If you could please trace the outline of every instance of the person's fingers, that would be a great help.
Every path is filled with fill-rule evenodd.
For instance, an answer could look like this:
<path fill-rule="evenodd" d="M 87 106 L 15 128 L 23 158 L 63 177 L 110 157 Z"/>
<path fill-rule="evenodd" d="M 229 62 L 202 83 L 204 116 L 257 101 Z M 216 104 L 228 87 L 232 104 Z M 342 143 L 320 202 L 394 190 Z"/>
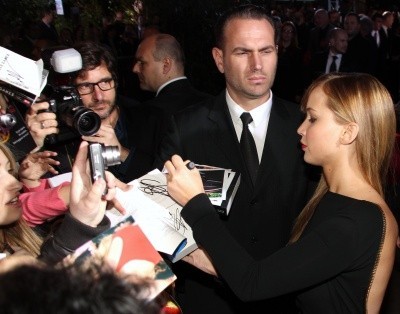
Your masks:
<path fill-rule="evenodd" d="M 58 134 L 60 130 L 56 127 L 49 127 L 44 129 L 43 128 L 44 134 L 48 135 L 53 134 Z"/>
<path fill-rule="evenodd" d="M 100 144 L 105 144 L 104 141 L 104 137 L 97 135 L 93 136 L 83 136 L 81 137 L 83 141 L 93 142 L 102 143 Z"/>
<path fill-rule="evenodd" d="M 49 172 L 54 175 L 57 175 L 59 173 L 54 167 L 50 166 L 48 168 L 48 172 Z"/>
<path fill-rule="evenodd" d="M 81 142 L 81 143 L 75 159 L 74 165 L 75 165 L 81 170 L 85 171 L 86 167 L 86 163 L 88 154 L 88 142 L 84 141 Z"/>
<path fill-rule="evenodd" d="M 39 123 L 41 128 L 43 129 L 50 128 L 54 128 L 58 126 L 58 124 L 57 120 L 49 118 L 41 117 L 39 118 L 38 119 L 38 123 Z"/>
<path fill-rule="evenodd" d="M 171 157 L 171 161 L 175 167 L 176 168 L 177 168 L 183 165 L 184 163 L 183 159 L 178 155 L 174 155 Z"/>
<path fill-rule="evenodd" d="M 119 201 L 115 198 L 113 200 L 112 198 L 113 207 L 119 211 L 122 215 L 125 215 L 126 214 L 126 210 Z"/>
<path fill-rule="evenodd" d="M 102 198 L 102 195 L 106 187 L 106 183 L 104 179 L 100 178 L 98 178 L 92 185 L 91 189 L 89 190 L 87 196 L 86 196 L 88 204 L 96 204 L 100 202 Z"/>
<path fill-rule="evenodd" d="M 52 112 L 42 112 L 38 114 L 37 115 L 37 119 L 39 122 L 46 121 L 50 122 L 51 120 L 54 124 L 55 123 L 57 122 L 56 118 L 56 114 Z"/>
<path fill-rule="evenodd" d="M 131 189 L 134 186 L 125 183 L 116 178 L 115 179 L 115 183 L 116 187 L 117 187 L 123 191 L 125 192 Z"/>
<path fill-rule="evenodd" d="M 60 162 L 51 158 L 47 158 L 43 160 L 43 163 L 48 164 L 50 166 L 55 166 L 60 164 Z"/>
<path fill-rule="evenodd" d="M 107 193 L 104 197 L 104 199 L 109 200 L 111 200 L 115 198 L 116 192 L 116 180 L 117 180 L 113 174 L 107 171 L 105 171 L 105 177 L 107 184 Z"/>
<path fill-rule="evenodd" d="M 49 107 L 49 103 L 45 101 L 41 102 L 37 102 L 33 104 L 29 107 L 28 114 L 31 115 L 37 114 L 37 111 L 44 110 L 48 109 Z"/>
<path fill-rule="evenodd" d="M 165 162 L 164 167 L 167 171 L 167 174 L 172 174 L 175 170 L 175 168 L 171 161 L 170 162 L 169 160 Z"/>
<path fill-rule="evenodd" d="M 58 153 L 53 151 L 46 151 L 48 150 L 41 152 L 35 154 L 40 154 L 45 157 L 53 157 L 58 155 Z"/>

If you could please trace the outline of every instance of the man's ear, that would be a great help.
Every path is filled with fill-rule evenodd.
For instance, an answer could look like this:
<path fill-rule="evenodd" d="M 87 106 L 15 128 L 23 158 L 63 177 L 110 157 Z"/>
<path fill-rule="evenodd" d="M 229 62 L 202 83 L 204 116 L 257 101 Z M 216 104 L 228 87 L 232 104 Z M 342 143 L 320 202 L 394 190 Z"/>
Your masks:
<path fill-rule="evenodd" d="M 223 52 L 221 49 L 214 47 L 212 50 L 212 54 L 216 65 L 218 69 L 221 73 L 224 73 L 223 58 Z"/>
<path fill-rule="evenodd" d="M 357 123 L 351 122 L 344 126 L 343 125 L 343 130 L 341 138 L 341 143 L 345 145 L 347 145 L 353 143 L 357 136 L 359 131 L 359 127 Z"/>
<path fill-rule="evenodd" d="M 173 62 L 171 58 L 167 57 L 163 59 L 163 70 L 162 68 L 163 74 L 168 74 L 170 71 L 172 67 L 172 62 Z"/>

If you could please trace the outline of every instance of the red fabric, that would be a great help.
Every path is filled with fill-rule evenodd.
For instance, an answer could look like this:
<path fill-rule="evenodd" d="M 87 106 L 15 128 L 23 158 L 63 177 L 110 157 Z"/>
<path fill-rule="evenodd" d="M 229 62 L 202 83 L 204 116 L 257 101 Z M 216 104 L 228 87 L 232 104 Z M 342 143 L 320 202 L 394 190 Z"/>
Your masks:
<path fill-rule="evenodd" d="M 53 188 L 50 187 L 47 180 L 42 179 L 39 186 L 34 188 L 23 187 L 24 193 L 21 194 L 19 198 L 22 204 L 23 213 L 22 216 L 27 222 L 29 226 L 33 227 L 42 223 L 49 219 L 65 213 L 68 209 L 65 203 L 59 196 L 59 192 L 60 188 L 70 184 L 69 182 L 65 182 L 58 186 Z"/>

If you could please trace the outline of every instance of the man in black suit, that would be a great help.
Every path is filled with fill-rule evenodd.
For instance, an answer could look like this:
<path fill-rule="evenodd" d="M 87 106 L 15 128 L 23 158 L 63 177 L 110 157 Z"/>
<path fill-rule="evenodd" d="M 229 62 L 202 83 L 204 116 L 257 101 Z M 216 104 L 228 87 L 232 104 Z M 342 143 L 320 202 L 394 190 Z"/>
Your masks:
<path fill-rule="evenodd" d="M 149 108 L 139 105 L 137 101 L 117 95 L 117 74 L 115 58 L 106 46 L 92 42 L 85 42 L 75 47 L 82 56 L 82 69 L 74 74 L 72 81 L 80 97 L 83 106 L 92 110 L 100 116 L 101 122 L 100 128 L 94 135 L 69 138 L 65 135 L 62 139 L 59 133 L 59 141 L 52 145 L 45 143 L 45 136 L 59 132 L 57 119 L 55 114 L 51 112 L 39 112 L 48 108 L 48 104 L 44 102 L 32 105 L 27 115 L 27 125 L 38 147 L 58 152 L 58 157 L 61 163 L 59 169 L 60 173 L 71 171 L 73 160 L 81 140 L 101 143 L 107 146 L 117 146 L 119 150 L 122 164 L 108 168 L 120 180 L 128 182 L 145 174 L 153 168 L 154 159 L 161 135 L 160 130 L 164 129 L 162 114 L 155 108 Z"/>
<path fill-rule="evenodd" d="M 184 73 L 184 64 L 185 60 L 184 53 L 178 41 L 172 35 L 160 33 L 146 37 L 140 44 L 136 53 L 136 62 L 133 67 L 133 72 L 137 74 L 140 82 L 140 89 L 156 93 L 156 97 L 144 103 L 145 105 L 159 108 L 169 115 L 209 97 L 206 93 L 200 92 L 193 87 Z"/>
<path fill-rule="evenodd" d="M 245 5 L 230 10 L 223 15 L 216 27 L 216 46 L 211 50 L 219 72 L 224 73 L 226 81 L 226 89 L 213 99 L 208 100 L 184 110 L 174 116 L 168 133 L 162 143 L 158 164 L 160 168 L 174 153 L 198 163 L 227 168 L 241 174 L 241 182 L 228 217 L 220 217 L 235 239 L 255 258 L 260 259 L 269 255 L 287 244 L 294 220 L 306 201 L 308 184 L 307 172 L 299 145 L 299 136 L 295 133 L 303 118 L 297 105 L 275 97 L 270 89 L 274 80 L 277 63 L 277 35 L 274 23 L 263 8 L 252 5 Z M 179 279 L 176 286 L 178 301 L 185 313 L 293 313 L 293 305 L 291 296 L 256 302 L 242 302 L 227 288 L 223 282 L 194 268 L 183 262 L 178 262 L 172 266 Z M 248 125 L 255 142 L 259 163 L 255 182 L 253 183 L 240 148 L 240 140 L 243 127 L 240 116 L 245 112 L 249 112 L 254 120 Z M 225 251 L 227 260 L 230 254 Z"/>
<path fill-rule="evenodd" d="M 41 20 L 39 21 L 38 28 L 39 28 L 38 39 L 40 39 L 48 41 L 49 46 L 53 45 L 57 45 L 58 43 L 59 38 L 58 33 L 55 27 L 54 22 L 56 15 L 55 7 L 53 6 L 45 6 L 41 11 L 41 17 L 40 15 Z"/>
<path fill-rule="evenodd" d="M 346 55 L 352 65 L 355 72 L 359 72 L 372 74 L 375 68 L 375 63 L 376 61 L 374 57 L 374 48 L 372 43 L 362 36 L 360 32 L 361 25 L 360 20 L 360 16 L 353 12 L 349 12 L 344 18 L 344 28 L 348 35 L 348 46 L 347 50 Z"/>
<path fill-rule="evenodd" d="M 354 64 L 348 58 L 347 53 L 346 55 L 348 44 L 348 35 L 346 31 L 340 28 L 335 28 L 330 31 L 328 38 L 329 38 L 329 48 L 325 51 L 314 54 L 311 60 L 310 69 L 309 83 L 315 79 L 319 76 L 325 73 L 334 72 L 353 72 L 353 68 Z"/>
<path fill-rule="evenodd" d="M 305 55 L 305 62 L 308 66 L 310 59 L 314 54 L 320 52 L 325 51 L 328 47 L 328 37 L 329 33 L 334 27 L 331 23 L 330 25 L 328 11 L 322 8 L 315 11 L 314 15 L 314 19 L 313 19 L 315 27 L 312 28 L 309 33 L 308 46 Z"/>

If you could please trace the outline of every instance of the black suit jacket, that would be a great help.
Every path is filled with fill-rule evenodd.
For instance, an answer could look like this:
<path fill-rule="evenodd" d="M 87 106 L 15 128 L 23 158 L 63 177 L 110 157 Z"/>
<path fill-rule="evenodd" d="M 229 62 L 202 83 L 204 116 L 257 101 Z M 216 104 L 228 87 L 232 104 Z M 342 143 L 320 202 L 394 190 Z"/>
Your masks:
<path fill-rule="evenodd" d="M 323 51 L 325 52 L 321 52 L 314 54 L 312 59 L 311 60 L 310 66 L 309 83 L 310 83 L 315 79 L 321 75 L 325 73 L 325 71 L 329 56 L 329 51 Z M 338 71 L 341 72 L 354 72 L 355 70 L 354 65 L 348 57 L 347 54 L 342 54 L 342 56 L 340 64 Z"/>
<path fill-rule="evenodd" d="M 355 72 L 359 72 L 372 74 L 375 69 L 376 58 L 374 48 L 375 50 L 373 43 L 367 39 L 363 37 L 359 32 L 356 36 L 349 40 L 346 55 L 352 65 Z"/>
<path fill-rule="evenodd" d="M 262 258 L 269 255 L 287 244 L 294 219 L 305 204 L 308 184 L 307 174 L 302 152 L 299 147 L 299 137 L 295 132 L 301 122 L 302 116 L 297 105 L 274 97 L 263 153 L 255 186 L 253 187 L 241 154 L 238 140 L 232 123 L 223 92 L 213 99 L 187 109 L 174 116 L 167 135 L 162 142 L 158 165 L 161 169 L 164 162 L 174 154 L 179 154 L 185 159 L 189 159 L 197 163 L 227 168 L 242 174 L 241 182 L 228 218 L 221 218 L 236 240 L 256 259 Z M 178 262 L 174 264 L 179 280 L 177 288 L 183 310 L 188 313 L 258 313 L 270 309 L 271 313 L 291 313 L 285 307 L 289 305 L 288 301 L 275 300 L 246 303 L 240 302 L 221 282 L 217 282 L 210 276 Z M 227 258 L 229 259 L 229 252 L 225 252 Z"/>
<path fill-rule="evenodd" d="M 54 25 L 52 24 L 49 25 L 51 26 L 46 25 L 43 21 L 40 21 L 38 24 L 38 39 L 44 39 L 50 41 L 51 44 L 57 44 L 59 39 L 59 37 L 56 29 Z"/>
<path fill-rule="evenodd" d="M 154 169 L 154 162 L 166 123 L 162 111 L 152 107 L 145 106 L 125 97 L 119 96 L 117 102 L 120 109 L 120 119 L 124 119 L 123 124 L 126 128 L 126 140 L 120 143 L 130 150 L 130 154 L 125 163 L 120 166 L 116 167 L 117 172 L 115 173 L 123 182 L 129 182 L 144 175 Z"/>
<path fill-rule="evenodd" d="M 158 108 L 162 110 L 167 114 L 174 114 L 179 111 L 189 106 L 197 103 L 211 96 L 205 93 L 199 91 L 192 86 L 188 79 L 180 79 L 170 83 L 164 87 L 156 97 L 152 99 L 145 102 L 144 104 L 148 106 L 153 106 Z"/>

